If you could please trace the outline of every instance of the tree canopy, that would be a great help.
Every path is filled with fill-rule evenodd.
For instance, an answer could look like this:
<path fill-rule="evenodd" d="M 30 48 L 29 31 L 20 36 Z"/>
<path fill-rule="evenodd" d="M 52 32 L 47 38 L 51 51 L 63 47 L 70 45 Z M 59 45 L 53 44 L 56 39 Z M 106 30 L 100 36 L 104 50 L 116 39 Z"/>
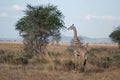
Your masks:
<path fill-rule="evenodd" d="M 16 30 L 18 30 L 20 35 L 21 36 L 23 37 L 25 46 L 25 50 L 30 53 L 32 52 L 33 53 L 37 53 L 41 54 L 45 52 L 46 45 L 48 44 L 49 38 L 51 36 L 57 34 L 58 30 L 59 32 L 60 30 L 65 28 L 63 18 L 64 20 L 64 17 L 61 11 L 56 8 L 58 7 L 50 4 L 47 5 L 34 6 L 28 5 L 27 4 L 27 9 L 24 11 L 25 15 L 26 16 L 24 16 L 17 22 L 16 26 Z"/>
<path fill-rule="evenodd" d="M 113 41 L 118 43 L 119 45 L 119 49 L 120 47 L 120 26 L 118 26 L 109 36 Z"/>

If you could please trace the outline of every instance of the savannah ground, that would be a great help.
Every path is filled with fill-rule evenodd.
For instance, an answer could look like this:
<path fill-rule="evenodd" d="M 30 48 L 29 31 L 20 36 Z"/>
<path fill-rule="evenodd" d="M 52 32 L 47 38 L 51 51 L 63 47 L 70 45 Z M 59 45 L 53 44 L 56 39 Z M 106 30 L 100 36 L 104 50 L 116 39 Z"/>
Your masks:
<path fill-rule="evenodd" d="M 84 71 L 80 68 L 77 70 L 74 69 L 75 62 L 74 61 L 73 51 L 69 43 L 61 43 L 58 45 L 48 45 L 47 47 L 48 55 L 50 56 L 42 56 L 44 57 L 38 56 L 33 56 L 31 59 L 31 55 L 26 55 L 26 54 L 23 50 L 23 43 L 17 42 L 1 42 L 0 45 L 0 80 L 119 80 L 120 78 L 120 49 L 118 49 L 118 46 L 114 44 L 90 44 L 88 45 L 89 53 L 88 59 L 85 71 Z"/>

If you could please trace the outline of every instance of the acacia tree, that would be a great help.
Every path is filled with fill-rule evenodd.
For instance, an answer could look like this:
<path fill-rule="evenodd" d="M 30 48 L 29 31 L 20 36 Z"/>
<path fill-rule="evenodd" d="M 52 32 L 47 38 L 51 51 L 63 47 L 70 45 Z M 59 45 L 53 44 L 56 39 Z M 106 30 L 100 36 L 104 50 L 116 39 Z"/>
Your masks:
<path fill-rule="evenodd" d="M 46 46 L 48 43 L 50 35 L 51 36 L 57 34 L 57 31 L 61 31 L 60 30 L 65 28 L 63 19 L 64 17 L 61 11 L 57 9 L 57 7 L 53 5 L 49 4 L 47 5 L 35 6 L 27 5 L 27 9 L 24 11 L 25 15 L 25 16 L 20 19 L 17 23 L 16 26 L 16 30 L 19 30 L 19 35 L 23 37 L 24 41 L 25 48 L 24 48 L 27 53 L 42 54 L 46 53 L 45 52 Z"/>
<path fill-rule="evenodd" d="M 118 43 L 119 47 L 120 50 L 120 26 L 118 26 L 109 36 L 113 41 Z"/>

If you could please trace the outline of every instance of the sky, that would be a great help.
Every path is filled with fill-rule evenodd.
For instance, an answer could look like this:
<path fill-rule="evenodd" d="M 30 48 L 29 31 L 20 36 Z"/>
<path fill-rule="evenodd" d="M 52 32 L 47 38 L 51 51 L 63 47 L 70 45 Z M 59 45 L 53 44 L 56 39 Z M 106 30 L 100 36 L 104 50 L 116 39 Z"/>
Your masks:
<path fill-rule="evenodd" d="M 49 3 L 54 5 L 62 12 L 65 17 L 64 20 L 66 28 L 67 27 L 71 26 L 73 23 L 77 29 L 78 35 L 79 37 L 80 35 L 92 38 L 108 38 L 110 34 L 116 27 L 120 25 L 120 9 L 119 11 L 120 5 L 120 0 L 3 0 L 1 1 L 0 2 L 0 38 L 20 38 L 19 33 L 16 29 L 15 31 L 15 25 L 19 19 L 23 17 L 25 15 L 23 11 L 26 10 L 26 6 L 27 4 L 31 4 L 33 6 L 45 5 L 49 4 Z M 63 30 L 62 29 L 61 33 L 66 36 L 73 36 L 73 31 Z"/>

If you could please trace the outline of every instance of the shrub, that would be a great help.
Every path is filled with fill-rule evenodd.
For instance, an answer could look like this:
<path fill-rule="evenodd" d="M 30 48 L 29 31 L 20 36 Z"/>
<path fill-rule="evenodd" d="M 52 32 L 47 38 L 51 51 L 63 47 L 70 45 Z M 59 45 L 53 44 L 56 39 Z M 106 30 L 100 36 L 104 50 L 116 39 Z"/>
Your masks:
<path fill-rule="evenodd" d="M 37 57 L 32 59 L 35 60 L 36 63 L 45 64 L 49 62 L 47 59 L 41 57 Z"/>
<path fill-rule="evenodd" d="M 3 51 L 1 52 L 3 52 L 0 56 L 0 62 L 3 63 L 7 62 L 7 63 L 11 61 L 11 59 L 12 61 L 15 56 L 12 52 L 5 51 L 7 52 Z"/>
<path fill-rule="evenodd" d="M 48 52 L 48 55 L 51 56 L 57 57 L 61 55 L 61 53 L 57 52 Z"/>
<path fill-rule="evenodd" d="M 5 53 L 5 51 L 4 50 L 0 50 L 0 55 Z"/>
<path fill-rule="evenodd" d="M 113 65 L 114 65 L 120 68 L 120 55 L 114 55 L 113 58 L 114 60 Z"/>
<path fill-rule="evenodd" d="M 114 55 L 113 57 L 115 60 L 116 61 L 120 61 L 120 55 Z"/>
<path fill-rule="evenodd" d="M 75 64 L 72 60 L 66 59 L 68 60 L 64 60 L 63 63 L 64 70 L 67 71 L 74 70 L 75 68 Z"/>
<path fill-rule="evenodd" d="M 106 68 L 110 67 L 110 66 L 112 62 L 111 58 L 109 57 L 103 57 L 99 58 L 97 61 L 96 59 L 96 64 L 97 66 L 102 68 Z"/>
<path fill-rule="evenodd" d="M 58 59 L 56 59 L 52 61 L 55 63 L 53 64 L 57 65 L 61 65 L 61 61 Z"/>
<path fill-rule="evenodd" d="M 34 55 L 29 53 L 22 53 L 24 57 L 26 57 L 28 59 L 32 59 Z"/>
<path fill-rule="evenodd" d="M 25 65 L 29 63 L 28 59 L 24 57 L 17 57 L 19 58 L 15 58 L 12 62 L 12 63 L 17 64 L 21 64 Z"/>
<path fill-rule="evenodd" d="M 100 67 L 107 68 L 111 65 L 110 64 L 109 62 L 102 62 L 101 64 L 100 62 Z"/>
<path fill-rule="evenodd" d="M 71 48 L 67 48 L 66 50 L 69 54 L 73 55 L 71 54 L 74 54 L 74 50 Z"/>

